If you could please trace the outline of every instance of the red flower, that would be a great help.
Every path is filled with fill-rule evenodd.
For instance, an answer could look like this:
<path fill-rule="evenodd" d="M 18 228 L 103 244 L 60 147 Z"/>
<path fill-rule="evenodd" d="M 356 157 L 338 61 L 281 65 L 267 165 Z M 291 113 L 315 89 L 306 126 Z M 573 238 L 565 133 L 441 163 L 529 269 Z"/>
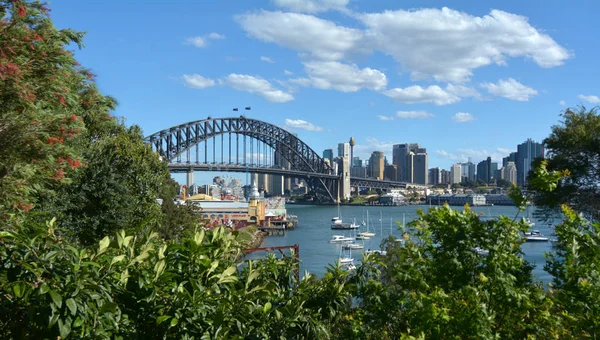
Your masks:
<path fill-rule="evenodd" d="M 71 119 L 73 121 L 75 121 L 79 118 L 74 114 L 72 114 Z"/>
<path fill-rule="evenodd" d="M 56 180 L 64 179 L 65 178 L 65 174 L 63 169 L 60 169 L 56 171 L 54 177 L 52 177 Z"/>
<path fill-rule="evenodd" d="M 26 8 L 22 6 L 19 6 L 18 9 L 18 14 L 20 17 L 24 17 L 26 13 Z"/>

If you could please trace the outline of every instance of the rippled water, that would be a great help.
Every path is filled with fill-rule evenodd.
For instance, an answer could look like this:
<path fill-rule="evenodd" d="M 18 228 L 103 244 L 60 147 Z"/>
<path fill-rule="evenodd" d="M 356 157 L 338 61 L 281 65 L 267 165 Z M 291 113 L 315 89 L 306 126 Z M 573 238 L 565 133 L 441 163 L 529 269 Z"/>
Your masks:
<path fill-rule="evenodd" d="M 336 261 L 340 254 L 340 245 L 327 243 L 333 234 L 343 234 L 344 230 L 334 230 L 330 228 L 331 218 L 339 215 L 337 206 L 288 205 L 288 213 L 298 216 L 299 224 L 295 230 L 288 231 L 285 236 L 267 236 L 261 247 L 279 246 L 300 244 L 301 272 L 308 271 L 319 276 L 323 275 L 327 265 Z M 380 240 L 392 234 L 399 238 L 400 233 L 395 222 L 402 222 L 404 216 L 406 223 L 417 217 L 416 209 L 428 210 L 430 206 L 400 206 L 396 207 L 358 206 L 340 206 L 343 222 L 351 222 L 354 218 L 358 222 L 366 221 L 368 209 L 370 230 L 375 229 L 376 236 L 364 241 L 364 250 L 371 249 L 380 249 Z M 551 242 L 544 243 L 526 243 L 522 245 L 526 260 L 536 265 L 533 274 L 540 280 L 548 283 L 552 277 L 542 269 L 545 262 L 544 253 L 551 251 Z M 513 217 L 517 211 L 517 207 L 505 206 L 494 206 L 492 207 L 472 207 L 473 211 L 492 217 L 503 215 Z M 545 223 L 532 218 L 536 224 L 534 229 L 538 229 L 546 236 L 552 238 L 551 231 Z M 352 254 L 356 264 L 361 258 L 363 250 L 355 250 Z M 365 231 L 366 227 L 361 227 L 359 231 Z M 462 206 L 452 208 L 463 210 Z M 346 231 L 346 236 L 351 236 L 350 232 Z M 261 256 L 254 253 L 253 257 Z"/>

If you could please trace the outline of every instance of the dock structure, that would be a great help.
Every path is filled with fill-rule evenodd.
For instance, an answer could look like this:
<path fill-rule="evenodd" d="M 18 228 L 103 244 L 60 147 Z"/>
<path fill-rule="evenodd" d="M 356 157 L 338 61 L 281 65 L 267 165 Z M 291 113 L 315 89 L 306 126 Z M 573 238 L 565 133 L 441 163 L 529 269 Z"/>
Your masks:
<path fill-rule="evenodd" d="M 281 225 L 279 226 L 258 226 L 257 229 L 263 232 L 267 233 L 267 235 L 271 236 L 275 235 L 280 236 L 286 235 L 285 234 L 287 228 L 285 226 Z"/>

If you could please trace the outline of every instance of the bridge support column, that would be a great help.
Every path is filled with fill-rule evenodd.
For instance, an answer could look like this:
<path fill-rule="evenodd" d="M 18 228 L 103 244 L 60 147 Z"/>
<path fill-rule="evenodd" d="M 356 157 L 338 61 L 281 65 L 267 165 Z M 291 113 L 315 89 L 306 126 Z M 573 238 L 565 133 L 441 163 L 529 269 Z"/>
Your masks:
<path fill-rule="evenodd" d="M 186 187 L 187 187 L 189 191 L 189 189 L 194 183 L 194 172 L 192 168 L 191 168 L 187 171 L 186 180 Z"/>
<path fill-rule="evenodd" d="M 351 197 L 350 176 L 350 163 L 348 157 L 343 157 L 341 162 L 342 167 L 341 172 L 338 195 L 338 203 L 342 199 L 348 199 Z"/>

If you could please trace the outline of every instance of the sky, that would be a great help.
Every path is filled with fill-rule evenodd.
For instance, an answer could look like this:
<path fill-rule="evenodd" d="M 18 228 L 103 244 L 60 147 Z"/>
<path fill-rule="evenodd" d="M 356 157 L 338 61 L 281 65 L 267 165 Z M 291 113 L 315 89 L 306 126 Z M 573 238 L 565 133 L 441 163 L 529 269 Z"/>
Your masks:
<path fill-rule="evenodd" d="M 78 61 L 97 75 L 97 83 L 103 93 L 115 97 L 120 103 L 114 114 L 126 118 L 127 123 L 140 125 L 146 135 L 192 120 L 240 115 L 233 108 L 253 107 L 244 115 L 283 127 L 295 133 L 318 153 L 355 137 L 354 155 L 367 160 L 372 151 L 383 151 L 391 163 L 393 143 L 418 143 L 427 149 L 430 167 L 449 168 L 451 164 L 471 159 L 476 163 L 489 156 L 499 162 L 529 137 L 540 143 L 560 120 L 560 113 L 567 108 L 582 105 L 592 107 L 600 104 L 600 96 L 596 13 L 600 10 L 600 1 L 433 1 L 302 0 L 222 1 L 63 0 L 50 2 L 51 16 L 56 26 L 87 32 L 84 49 L 76 51 Z"/>

